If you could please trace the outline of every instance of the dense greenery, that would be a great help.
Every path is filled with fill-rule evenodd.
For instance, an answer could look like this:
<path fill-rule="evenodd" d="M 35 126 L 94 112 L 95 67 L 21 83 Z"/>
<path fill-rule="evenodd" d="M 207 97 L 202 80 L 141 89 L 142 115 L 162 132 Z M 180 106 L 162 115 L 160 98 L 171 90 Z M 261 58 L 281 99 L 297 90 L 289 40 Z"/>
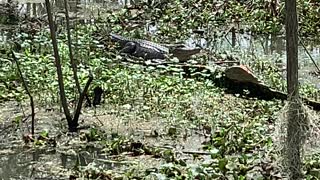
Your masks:
<path fill-rule="evenodd" d="M 173 39 L 183 39 L 190 36 L 190 30 L 197 29 L 205 29 L 209 35 L 215 35 L 223 28 L 229 29 L 230 25 L 241 27 L 236 29 L 241 32 L 247 31 L 256 34 L 284 34 L 284 1 L 264 0 L 253 0 L 242 3 L 235 1 L 184 1 L 177 0 L 175 1 L 156 3 L 151 5 L 147 3 L 143 3 L 136 5 L 137 10 L 127 9 L 117 12 L 107 10 L 109 14 L 104 17 L 100 17 L 102 21 L 106 22 L 110 25 L 116 24 L 116 26 L 109 27 L 116 31 L 130 28 L 131 22 L 156 25 L 158 33 L 162 39 L 166 37 Z M 298 0 L 298 7 L 300 34 L 306 37 L 318 36 L 319 22 L 316 20 L 319 14 L 319 7 L 318 2 L 301 0 Z M 142 33 L 137 33 L 136 36 L 138 36 Z"/>
<path fill-rule="evenodd" d="M 141 179 L 146 176 L 165 177 L 179 179 L 282 179 L 281 170 L 273 140 L 275 124 L 278 120 L 279 113 L 284 103 L 277 100 L 267 101 L 253 99 L 244 99 L 240 95 L 226 94 L 224 90 L 215 86 L 210 80 L 204 78 L 184 79 L 182 70 L 176 69 L 146 67 L 124 63 L 115 46 L 106 37 L 104 43 L 97 40 L 105 36 L 105 32 L 115 32 L 135 37 L 150 37 L 144 26 L 153 25 L 157 26 L 156 35 L 150 39 L 160 42 L 177 42 L 186 40 L 195 29 L 203 29 L 208 32 L 203 38 L 210 40 L 222 37 L 228 28 L 224 25 L 240 21 L 243 26 L 237 31 L 249 31 L 255 33 L 280 33 L 283 28 L 283 1 L 273 11 L 271 1 L 253 0 L 246 3 L 240 3 L 236 1 L 183 1 L 178 0 L 151 5 L 146 3 L 138 5 L 141 9 L 135 10 L 125 8 L 118 11 L 102 10 L 96 24 L 79 25 L 72 32 L 74 43 L 75 56 L 78 63 L 79 78 L 82 88 L 86 81 L 90 69 L 96 77 L 89 91 L 92 98 L 92 89 L 99 84 L 105 91 L 103 104 L 100 110 L 107 114 L 116 114 L 117 118 L 133 123 L 148 122 L 158 119 L 162 125 L 152 133 L 155 138 L 160 138 L 160 148 L 142 138 L 138 140 L 117 132 L 110 132 L 100 127 L 92 128 L 84 134 L 80 134 L 80 141 L 88 144 L 94 141 L 94 146 L 102 147 L 104 153 L 108 155 L 121 155 L 119 159 L 124 158 L 122 153 L 131 153 L 135 156 L 144 155 L 159 160 L 161 166 L 139 167 L 127 165 L 126 171 L 108 171 L 98 166 L 76 167 L 72 175 L 96 178 L 105 178 L 118 176 Z M 17 31 L 10 32 L 14 38 L 0 44 L 0 102 L 15 100 L 21 102 L 27 98 L 15 65 L 10 54 L 11 49 L 15 51 L 31 92 L 35 97 L 38 106 L 53 107 L 59 103 L 57 76 L 53 60 L 51 40 L 47 29 L 42 29 L 33 34 Z M 243 59 L 265 83 L 275 89 L 285 91 L 285 84 L 280 70 L 268 60 L 240 53 L 232 55 Z M 67 95 L 70 102 L 78 96 L 72 76 L 68 53 L 66 33 L 64 27 L 59 27 L 58 41 L 59 51 L 62 61 Z M 300 0 L 299 4 L 301 35 L 318 35 L 318 6 L 314 3 Z M 186 139 L 195 132 L 206 138 L 199 147 L 199 151 L 208 152 L 208 157 L 196 154 L 186 158 L 175 148 L 164 148 L 168 139 L 172 144 L 181 139 Z M 304 169 L 308 178 L 320 177 L 316 172 L 320 160 L 315 156 L 305 161 Z M 301 87 L 302 95 L 313 98 L 319 94 L 318 90 L 312 85 L 305 84 Z M 47 132 L 40 134 L 41 138 L 33 145 L 41 146 L 50 144 L 42 140 L 49 136 Z M 207 62 L 210 55 L 206 54 L 193 60 L 200 62 Z M 168 71 L 176 71 L 169 75 Z M 225 50 L 219 50 L 216 55 Z"/>

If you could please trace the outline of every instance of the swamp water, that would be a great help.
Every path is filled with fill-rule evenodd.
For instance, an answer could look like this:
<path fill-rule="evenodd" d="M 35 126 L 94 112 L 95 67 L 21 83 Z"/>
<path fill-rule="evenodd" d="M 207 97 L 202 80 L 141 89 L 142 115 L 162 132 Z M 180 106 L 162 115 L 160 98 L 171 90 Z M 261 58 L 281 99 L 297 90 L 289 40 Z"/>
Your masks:
<path fill-rule="evenodd" d="M 68 169 L 76 168 L 78 165 L 85 166 L 91 163 L 96 159 L 108 159 L 102 154 L 101 149 L 93 148 L 84 148 L 76 151 L 70 151 L 69 149 L 61 150 L 56 150 L 55 148 L 37 149 L 31 149 L 23 146 L 21 136 L 17 136 L 18 132 L 10 132 L 8 133 L 0 133 L 0 179 L 32 179 L 36 178 L 51 179 L 68 179 Z M 246 34 L 237 34 L 235 47 L 231 47 L 231 33 L 225 37 L 220 38 L 210 45 L 203 39 L 199 38 L 194 35 L 185 41 L 191 46 L 199 45 L 203 47 L 221 51 L 239 52 L 243 54 L 249 54 L 270 59 L 275 63 L 279 63 L 281 67 L 285 67 L 286 57 L 284 37 L 262 36 L 258 36 L 254 37 Z M 310 71 L 316 71 L 315 67 L 306 52 L 303 46 L 299 46 L 300 76 L 301 82 L 314 84 L 320 88 L 320 80 L 316 77 L 310 75 Z M 40 16 L 45 14 L 44 0 L 32 0 L 30 1 L 19 1 L 19 7 L 21 13 L 28 14 L 32 16 Z M 97 1 L 80 1 L 80 5 L 86 6 L 89 5 L 113 8 L 121 8 L 122 5 L 130 3 L 129 1 Z M 308 50 L 317 63 L 320 64 L 320 44 L 315 43 L 307 44 Z M 187 144 L 183 147 L 190 147 L 190 150 L 196 150 L 202 146 L 198 143 L 194 144 L 198 140 L 199 142 L 203 139 L 197 135 L 195 135 L 186 140 Z M 5 132 L 5 125 L 8 124 L 9 117 L 16 117 L 11 115 L 1 115 L 1 129 Z M 113 169 L 116 165 L 113 163 L 103 163 L 105 169 Z M 63 8 L 63 1 L 56 0 L 55 2 L 55 8 Z M 4 42 L 7 38 L 7 33 L 1 32 L 0 40 Z M 76 3 L 70 1 L 71 10 L 75 8 Z M 17 105 L 4 105 L 12 108 Z M 154 26 L 151 31 L 157 31 Z M 283 76 L 285 79 L 285 71 Z"/>

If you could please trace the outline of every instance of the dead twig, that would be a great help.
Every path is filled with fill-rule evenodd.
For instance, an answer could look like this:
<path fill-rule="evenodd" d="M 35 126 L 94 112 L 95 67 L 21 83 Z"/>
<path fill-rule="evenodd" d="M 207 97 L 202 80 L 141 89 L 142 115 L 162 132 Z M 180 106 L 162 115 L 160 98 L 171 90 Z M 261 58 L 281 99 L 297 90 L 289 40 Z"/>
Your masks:
<path fill-rule="evenodd" d="M 319 74 L 320 72 L 320 70 L 318 66 L 313 58 L 310 54 L 303 42 L 301 40 L 299 36 L 298 38 L 300 43 L 303 47 L 309 57 L 315 66 L 318 72 Z"/>
<path fill-rule="evenodd" d="M 202 151 L 183 151 L 181 152 L 185 154 L 200 155 L 210 155 L 213 153 Z"/>
<path fill-rule="evenodd" d="M 139 163 L 132 161 L 117 161 L 113 160 L 101 159 L 95 159 L 98 161 L 105 163 L 111 164 L 126 165 L 136 165 Z"/>

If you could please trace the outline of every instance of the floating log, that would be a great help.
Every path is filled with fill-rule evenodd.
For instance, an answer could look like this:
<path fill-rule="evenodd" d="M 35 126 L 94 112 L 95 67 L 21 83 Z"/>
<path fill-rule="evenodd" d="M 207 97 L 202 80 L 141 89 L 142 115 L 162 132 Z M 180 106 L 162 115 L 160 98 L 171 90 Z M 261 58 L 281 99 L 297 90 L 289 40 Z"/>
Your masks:
<path fill-rule="evenodd" d="M 148 66 L 156 66 L 163 65 L 174 68 L 181 68 L 184 72 L 186 78 L 191 78 L 199 76 L 203 78 L 209 79 L 217 86 L 221 88 L 225 88 L 226 92 L 234 94 L 239 94 L 245 97 L 255 97 L 262 100 L 271 100 L 276 99 L 283 100 L 287 100 L 288 97 L 286 93 L 275 90 L 272 89 L 258 80 L 258 79 L 249 68 L 243 65 L 235 65 L 227 67 L 220 66 L 224 62 L 219 61 L 216 66 L 195 65 L 183 63 L 175 63 L 163 61 L 155 62 L 147 61 L 139 61 L 131 60 L 124 58 L 127 62 Z M 320 110 L 320 102 L 314 101 L 304 97 L 300 98 L 309 106 L 318 111 Z M 209 76 L 203 76 L 203 74 L 207 74 Z M 227 64 L 230 62 L 228 60 Z"/>

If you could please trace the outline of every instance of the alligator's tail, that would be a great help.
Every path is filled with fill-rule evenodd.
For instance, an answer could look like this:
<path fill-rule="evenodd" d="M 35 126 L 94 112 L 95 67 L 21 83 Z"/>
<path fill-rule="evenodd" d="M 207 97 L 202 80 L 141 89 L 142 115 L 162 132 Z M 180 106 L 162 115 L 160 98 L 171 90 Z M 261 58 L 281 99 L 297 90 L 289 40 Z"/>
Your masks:
<path fill-rule="evenodd" d="M 113 40 L 119 41 L 123 41 L 127 39 L 126 38 L 122 36 L 112 33 L 110 33 L 110 38 Z"/>

